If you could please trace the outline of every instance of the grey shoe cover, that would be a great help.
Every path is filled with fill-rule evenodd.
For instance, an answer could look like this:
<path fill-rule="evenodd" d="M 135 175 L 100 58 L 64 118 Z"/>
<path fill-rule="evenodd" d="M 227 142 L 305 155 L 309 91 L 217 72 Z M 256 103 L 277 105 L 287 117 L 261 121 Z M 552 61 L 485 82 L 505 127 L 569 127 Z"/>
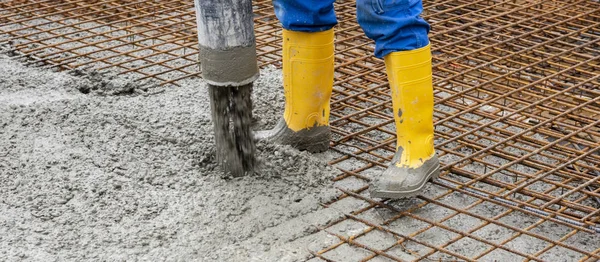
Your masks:
<path fill-rule="evenodd" d="M 399 161 L 402 151 L 396 153 L 389 167 L 378 177 L 373 180 L 372 181 L 369 188 L 371 197 L 378 198 L 385 198 L 398 199 L 411 197 L 419 194 L 429 180 L 438 177 L 440 173 L 440 166 L 439 161 L 436 155 L 425 161 L 419 168 L 409 168 L 399 167 L 394 164 Z"/>
<path fill-rule="evenodd" d="M 255 133 L 255 139 L 271 141 L 275 143 L 289 145 L 300 150 L 306 150 L 312 153 L 325 152 L 329 147 L 331 132 L 329 126 L 317 126 L 296 132 L 288 128 L 284 119 L 281 119 L 273 129 L 264 131 L 259 131 Z"/>

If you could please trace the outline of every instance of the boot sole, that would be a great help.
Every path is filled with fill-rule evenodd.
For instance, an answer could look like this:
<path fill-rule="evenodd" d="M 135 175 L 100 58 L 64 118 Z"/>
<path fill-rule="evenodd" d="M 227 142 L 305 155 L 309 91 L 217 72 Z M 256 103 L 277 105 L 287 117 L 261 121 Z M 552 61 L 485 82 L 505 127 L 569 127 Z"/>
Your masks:
<path fill-rule="evenodd" d="M 428 178 L 417 188 L 409 191 L 371 191 L 370 196 L 374 198 L 381 198 L 400 199 L 409 198 L 418 195 L 425 186 L 430 179 L 435 179 L 439 177 L 440 171 L 440 166 L 436 165 L 434 168 L 429 170 L 427 174 Z"/>

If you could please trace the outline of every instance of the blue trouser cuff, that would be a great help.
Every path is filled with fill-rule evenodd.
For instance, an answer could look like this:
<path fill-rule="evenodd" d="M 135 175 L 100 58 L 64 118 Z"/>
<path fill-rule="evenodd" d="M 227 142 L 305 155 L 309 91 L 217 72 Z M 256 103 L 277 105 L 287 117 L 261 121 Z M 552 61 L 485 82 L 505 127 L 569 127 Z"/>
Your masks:
<path fill-rule="evenodd" d="M 420 17 L 423 9 L 421 0 L 357 0 L 357 18 L 358 22 L 367 36 L 375 41 L 375 57 L 382 58 L 392 52 L 413 50 L 427 46 L 429 42 L 427 34 L 430 28 L 428 23 Z M 334 0 L 273 0 L 276 15 L 284 29 L 303 32 L 319 32 L 329 30 L 337 24 L 334 8 Z"/>
<path fill-rule="evenodd" d="M 382 58 L 391 52 L 402 51 L 406 51 L 421 48 L 429 44 L 428 33 L 430 28 L 428 23 L 420 17 L 423 9 L 421 0 L 357 0 L 357 19 L 367 36 L 375 41 L 375 57 Z"/>
<path fill-rule="evenodd" d="M 277 17 L 281 23 L 284 29 L 293 31 L 308 32 L 319 32 L 328 30 L 334 27 L 337 23 L 336 16 L 334 11 L 333 0 L 273 0 L 274 9 Z"/>

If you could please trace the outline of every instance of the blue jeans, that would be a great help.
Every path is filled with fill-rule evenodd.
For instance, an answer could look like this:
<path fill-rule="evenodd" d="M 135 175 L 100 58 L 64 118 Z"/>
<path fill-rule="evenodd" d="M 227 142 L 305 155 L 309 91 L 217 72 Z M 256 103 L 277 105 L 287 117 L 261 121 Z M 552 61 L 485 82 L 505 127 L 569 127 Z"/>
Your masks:
<path fill-rule="evenodd" d="M 382 58 L 392 52 L 414 50 L 430 44 L 428 39 L 429 25 L 420 15 L 423 9 L 421 0 L 357 0 L 357 20 L 367 36 L 375 41 L 375 57 Z M 273 0 L 276 15 L 285 29 L 293 31 L 310 32 L 318 32 L 328 30 L 337 24 L 333 4 L 335 0 Z"/>

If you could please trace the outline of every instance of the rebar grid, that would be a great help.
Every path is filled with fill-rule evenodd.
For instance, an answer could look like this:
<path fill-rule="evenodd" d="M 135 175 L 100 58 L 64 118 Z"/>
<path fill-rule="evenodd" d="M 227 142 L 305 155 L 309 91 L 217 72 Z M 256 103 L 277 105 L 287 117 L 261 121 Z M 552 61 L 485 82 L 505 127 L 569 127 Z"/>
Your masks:
<path fill-rule="evenodd" d="M 343 195 L 325 207 L 342 210 L 344 217 L 321 228 L 340 241 L 312 252 L 315 257 L 328 261 L 339 259 L 338 253 L 352 254 L 353 260 L 369 261 L 440 260 L 573 260 L 590 261 L 600 259 L 600 224 L 600 81 L 600 3 L 593 1 L 435 0 L 424 2 L 424 16 L 432 25 L 431 39 L 434 65 L 436 149 L 443 164 L 443 175 L 421 196 L 408 202 L 370 199 L 367 192 L 369 178 L 385 169 L 394 152 L 395 134 L 388 86 L 383 61 L 373 57 L 373 43 L 366 38 L 356 22 L 354 1 L 337 1 L 336 8 L 339 24 L 336 28 L 336 67 L 331 123 L 334 134 L 331 153 L 337 158 L 330 163 L 341 172 L 333 181 Z M 184 79 L 198 76 L 195 19 L 192 1 L 60 0 L 10 0 L 0 3 L 0 48 L 33 64 L 52 68 L 110 70 L 174 86 Z M 281 30 L 269 0 L 259 0 L 254 6 L 259 64 L 280 66 Z"/>

